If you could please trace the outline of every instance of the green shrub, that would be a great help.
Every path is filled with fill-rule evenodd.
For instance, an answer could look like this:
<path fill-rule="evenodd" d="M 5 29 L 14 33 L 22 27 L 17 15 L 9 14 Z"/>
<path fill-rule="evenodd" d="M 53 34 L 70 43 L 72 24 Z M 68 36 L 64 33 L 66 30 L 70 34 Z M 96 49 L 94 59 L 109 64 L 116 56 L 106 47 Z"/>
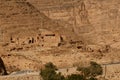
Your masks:
<path fill-rule="evenodd" d="M 85 80 L 85 77 L 82 75 L 77 74 L 74 74 L 67 76 L 68 77 L 64 80 Z"/>
<path fill-rule="evenodd" d="M 41 75 L 43 79 L 44 80 L 97 80 L 95 77 L 102 74 L 103 73 L 102 68 L 100 65 L 95 62 L 91 62 L 90 65 L 91 66 L 85 67 L 78 67 L 77 69 L 79 72 L 80 70 L 82 74 L 76 74 L 68 75 L 65 79 L 65 77 L 60 74 L 62 73 L 56 73 L 57 68 L 53 63 L 49 62 L 50 63 L 45 64 L 45 68 L 41 70 L 40 76 Z"/>
<path fill-rule="evenodd" d="M 92 77 L 87 80 L 98 80 L 96 78 Z"/>
<path fill-rule="evenodd" d="M 92 65 L 89 67 L 91 76 L 90 74 L 90 76 L 95 77 L 99 75 L 102 75 L 103 74 L 103 70 L 101 66 L 102 65 L 100 65 L 95 62 L 93 62 L 89 63 Z"/>
<path fill-rule="evenodd" d="M 99 76 L 97 75 L 102 75 L 103 71 L 102 67 L 100 66 L 102 65 L 100 65 L 95 62 L 90 62 L 90 66 L 86 67 L 78 67 L 77 70 L 82 72 L 83 75 L 87 78 L 91 80 L 97 80 L 93 77 Z"/>
<path fill-rule="evenodd" d="M 45 64 L 45 68 L 50 69 L 57 70 L 57 68 L 53 63 L 49 62 L 50 63 Z"/>
<path fill-rule="evenodd" d="M 42 76 L 43 80 L 64 80 L 64 76 L 63 76 L 59 73 L 58 75 L 56 72 L 57 69 L 55 65 L 54 65 L 50 62 L 51 63 L 47 63 L 45 66 L 45 69 L 42 69 L 40 75 Z"/>

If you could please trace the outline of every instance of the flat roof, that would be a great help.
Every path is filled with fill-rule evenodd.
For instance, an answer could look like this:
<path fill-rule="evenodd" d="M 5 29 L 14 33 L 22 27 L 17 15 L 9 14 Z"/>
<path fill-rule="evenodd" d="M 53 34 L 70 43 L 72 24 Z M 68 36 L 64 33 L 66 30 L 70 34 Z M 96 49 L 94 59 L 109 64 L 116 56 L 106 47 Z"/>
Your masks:
<path fill-rule="evenodd" d="M 48 0 L 42 1 L 44 0 L 39 1 L 41 0 L 37 1 L 38 0 L 34 1 L 33 2 L 34 6 L 35 6 L 40 10 L 45 10 L 43 11 L 47 10 L 58 9 L 64 9 L 73 8 L 75 6 L 79 6 L 83 0 Z M 32 1 L 30 1 L 28 0 L 28 1 L 32 3 Z"/>

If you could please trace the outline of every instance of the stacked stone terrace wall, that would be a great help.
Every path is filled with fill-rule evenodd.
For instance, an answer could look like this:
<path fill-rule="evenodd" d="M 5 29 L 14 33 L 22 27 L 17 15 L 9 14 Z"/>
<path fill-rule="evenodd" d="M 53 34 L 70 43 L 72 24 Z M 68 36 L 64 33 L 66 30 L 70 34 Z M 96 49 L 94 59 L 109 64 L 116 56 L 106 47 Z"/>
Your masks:
<path fill-rule="evenodd" d="M 116 63 L 114 64 L 109 64 L 103 65 L 103 69 L 104 73 L 103 75 L 106 79 L 111 80 L 119 80 L 120 78 L 120 63 Z"/>

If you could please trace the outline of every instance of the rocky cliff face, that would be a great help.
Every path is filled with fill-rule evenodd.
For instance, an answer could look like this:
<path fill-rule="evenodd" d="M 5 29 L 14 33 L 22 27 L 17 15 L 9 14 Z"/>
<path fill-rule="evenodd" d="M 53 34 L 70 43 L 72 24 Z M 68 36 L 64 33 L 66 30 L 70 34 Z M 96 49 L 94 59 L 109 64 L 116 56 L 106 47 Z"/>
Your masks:
<path fill-rule="evenodd" d="M 120 14 L 119 10 L 120 6 L 119 7 L 120 1 L 118 0 L 85 0 L 86 5 L 89 15 L 89 19 L 92 25 L 93 24 L 95 27 L 96 25 L 96 30 L 101 31 L 117 31 L 118 26 L 120 26 L 118 20 L 119 22 L 120 17 L 119 14 Z"/>
<path fill-rule="evenodd" d="M 85 0 L 86 7 L 89 15 L 88 17 L 91 25 L 94 27 L 94 31 L 93 29 L 92 32 L 88 35 L 91 41 L 93 40 L 94 41 L 97 43 L 106 44 L 111 44 L 109 45 L 116 43 L 117 41 L 118 43 L 120 38 L 119 35 L 120 35 L 119 30 L 120 23 L 119 22 L 120 18 L 119 14 L 120 16 L 120 1 L 118 0 Z"/>
<path fill-rule="evenodd" d="M 52 5 L 52 2 L 46 1 L 42 1 L 42 5 L 38 3 L 41 3 L 37 0 L 33 2 L 32 0 L 30 0 L 31 3 L 32 1 L 34 5 L 37 5 L 35 6 L 39 8 L 38 9 L 42 11 L 49 17 L 55 20 L 64 21 L 69 24 L 73 24 L 71 25 L 73 26 L 75 31 L 84 41 L 88 42 L 88 44 L 111 44 L 109 45 L 116 43 L 114 42 L 119 42 L 120 37 L 118 36 L 120 35 L 119 30 L 120 22 L 119 24 L 120 16 L 120 1 L 118 0 L 75 0 L 71 1 L 63 0 L 65 1 L 60 0 L 56 3 L 55 1 Z M 46 3 L 51 3 L 50 5 Z M 44 6 L 45 5 L 47 6 Z"/>

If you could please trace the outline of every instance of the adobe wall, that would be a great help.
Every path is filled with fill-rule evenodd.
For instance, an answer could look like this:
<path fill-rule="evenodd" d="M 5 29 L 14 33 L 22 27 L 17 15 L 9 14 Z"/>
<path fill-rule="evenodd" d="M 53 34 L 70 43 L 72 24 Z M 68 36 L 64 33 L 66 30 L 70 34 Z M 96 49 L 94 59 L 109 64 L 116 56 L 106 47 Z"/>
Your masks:
<path fill-rule="evenodd" d="M 0 77 L 0 80 L 22 80 L 20 79 L 25 80 L 42 80 L 39 75 L 21 75 L 19 76 L 4 76 Z"/>
<path fill-rule="evenodd" d="M 117 64 L 112 64 L 104 65 L 103 68 L 104 73 L 103 74 L 104 77 L 109 80 L 119 80 L 120 78 L 120 64 L 119 63 Z"/>

